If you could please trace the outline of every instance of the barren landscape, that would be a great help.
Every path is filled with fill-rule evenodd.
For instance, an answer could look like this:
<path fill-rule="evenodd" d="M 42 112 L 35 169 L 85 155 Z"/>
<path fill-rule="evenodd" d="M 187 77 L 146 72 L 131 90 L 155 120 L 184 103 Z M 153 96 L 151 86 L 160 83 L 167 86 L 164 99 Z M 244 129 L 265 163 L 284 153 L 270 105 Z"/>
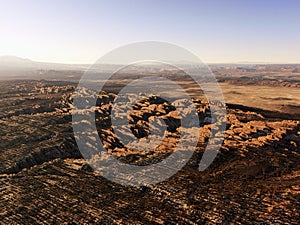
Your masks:
<path fill-rule="evenodd" d="M 189 162 L 183 169 L 169 179 L 159 184 L 139 187 L 126 187 L 107 180 L 94 172 L 82 157 L 75 142 L 72 125 L 73 98 L 80 72 L 70 70 L 67 77 L 61 77 L 62 72 L 57 72 L 55 79 L 45 79 L 51 73 L 55 77 L 56 71 L 44 71 L 39 79 L 2 80 L 0 84 L 0 123 L 1 129 L 0 160 L 0 224 L 201 224 L 298 224 L 300 219 L 300 111 L 299 66 L 269 66 L 249 68 L 214 66 L 213 71 L 220 83 L 227 105 L 226 128 L 225 138 L 219 153 L 213 163 L 203 172 L 198 171 L 198 165 L 210 135 L 211 130 L 209 106 L 205 100 L 193 96 L 200 122 L 200 136 L 196 150 Z M 115 90 L 98 93 L 101 104 L 96 107 L 96 122 L 99 136 L 110 154 L 125 163 L 140 165 L 155 163 L 172 152 L 176 144 L 180 129 L 180 123 L 171 105 L 159 98 L 149 97 L 137 102 L 130 116 L 131 132 L 140 139 L 149 136 L 148 124 L 152 116 L 157 116 L 167 121 L 168 127 L 166 138 L 160 146 L 149 153 L 135 151 L 123 145 L 117 138 L 110 125 L 110 113 L 111 105 L 116 96 Z"/>

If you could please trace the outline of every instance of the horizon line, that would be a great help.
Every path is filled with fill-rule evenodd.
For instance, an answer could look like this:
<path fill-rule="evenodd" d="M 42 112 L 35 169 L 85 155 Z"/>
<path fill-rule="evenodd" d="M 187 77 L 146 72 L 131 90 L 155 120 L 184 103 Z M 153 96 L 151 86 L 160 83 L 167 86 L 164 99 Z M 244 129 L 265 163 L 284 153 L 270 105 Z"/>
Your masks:
<path fill-rule="evenodd" d="M 205 64 L 214 64 L 218 65 L 227 64 L 240 65 L 244 64 L 255 65 L 281 65 L 279 64 L 286 65 L 296 65 L 300 64 L 300 60 L 299 62 L 265 62 L 253 61 L 249 61 L 229 62 L 211 62 L 213 61 L 207 62 L 200 60 Z M 25 60 L 38 63 L 60 64 L 71 65 L 87 65 L 87 66 L 95 64 L 96 61 L 97 63 L 97 60 L 92 63 L 82 62 L 63 62 L 55 61 L 49 60 L 51 61 L 36 60 L 29 58 L 25 57 L 21 57 L 13 55 L 0 55 L 0 58 L 5 58 L 5 57 L 9 58 L 13 58 L 22 60 L 26 61 Z M 195 62 L 188 62 L 190 63 L 185 62 L 182 64 L 192 64 Z M 116 64 L 111 63 L 107 63 L 107 65 L 118 65 L 115 63 Z"/>

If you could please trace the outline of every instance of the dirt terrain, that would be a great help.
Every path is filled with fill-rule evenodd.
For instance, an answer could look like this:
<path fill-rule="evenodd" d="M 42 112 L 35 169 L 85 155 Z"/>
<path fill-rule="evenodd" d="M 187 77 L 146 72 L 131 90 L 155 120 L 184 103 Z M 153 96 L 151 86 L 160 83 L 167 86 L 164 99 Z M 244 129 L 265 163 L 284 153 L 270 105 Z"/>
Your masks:
<path fill-rule="evenodd" d="M 270 108 L 256 110 L 260 107 L 242 107 L 238 104 L 228 104 L 225 139 L 217 157 L 211 166 L 203 172 L 198 172 L 198 165 L 210 134 L 211 126 L 208 119 L 210 114 L 208 105 L 202 100 L 194 99 L 201 124 L 201 134 L 196 151 L 187 165 L 170 179 L 156 185 L 137 187 L 125 187 L 107 180 L 96 173 L 88 166 L 78 150 L 73 133 L 71 121 L 72 101 L 75 83 L 52 81 L 28 81 L 4 81 L 0 83 L 1 106 L 0 121 L 1 134 L 0 155 L 0 224 L 85 224 L 89 223 L 106 224 L 251 224 L 298 224 L 300 217 L 300 147 L 300 122 L 298 118 L 291 119 L 293 114 L 282 114 L 276 110 L 271 113 Z M 105 104 L 98 106 L 96 122 L 99 134 L 109 152 L 123 162 L 137 164 L 153 162 L 154 158 L 164 158 L 174 147 L 180 126 L 174 115 L 172 107 L 156 98 L 148 98 L 136 105 L 136 110 L 131 113 L 131 130 L 139 139 L 147 136 L 147 125 L 150 116 L 154 114 L 169 121 L 167 135 L 168 139 L 158 148 L 149 154 L 134 151 L 122 145 L 111 130 L 108 119 L 110 106 L 115 96 L 113 93 L 101 93 L 99 97 Z"/>

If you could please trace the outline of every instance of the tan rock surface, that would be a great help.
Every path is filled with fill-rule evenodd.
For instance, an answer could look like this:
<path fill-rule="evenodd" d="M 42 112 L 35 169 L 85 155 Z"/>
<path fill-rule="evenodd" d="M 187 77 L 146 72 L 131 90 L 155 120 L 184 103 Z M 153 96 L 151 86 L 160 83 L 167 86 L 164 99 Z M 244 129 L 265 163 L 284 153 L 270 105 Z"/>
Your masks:
<path fill-rule="evenodd" d="M 228 108 L 227 129 L 224 142 L 217 157 L 209 168 L 203 172 L 198 172 L 198 164 L 210 134 L 211 126 L 208 122 L 209 109 L 204 101 L 196 100 L 201 126 L 197 150 L 186 167 L 168 180 L 156 185 L 145 187 L 125 187 L 108 181 L 92 170 L 81 157 L 76 145 L 71 126 L 72 94 L 74 87 L 70 83 L 38 81 L 18 81 L 7 84 L 1 82 L 0 145 L 0 224 L 223 224 L 295 224 L 299 223 L 300 169 L 300 122 L 296 120 L 289 120 L 277 118 L 268 118 L 258 112 L 233 108 Z M 130 120 L 131 129 L 127 129 L 128 135 L 132 130 L 139 138 L 145 138 L 149 133 L 149 121 L 155 116 L 160 117 L 169 123 L 163 142 L 150 153 L 124 147 L 110 127 L 109 117 L 111 104 L 115 94 L 103 94 L 99 96 L 102 101 L 101 105 L 92 109 L 98 112 L 96 120 L 99 134 L 109 152 L 123 162 L 137 164 L 152 163 L 167 156 L 175 147 L 182 128 L 174 109 L 167 103 L 154 104 L 156 100 L 145 100 L 138 103 L 131 113 Z M 88 140 L 91 144 L 96 140 L 92 134 Z"/>

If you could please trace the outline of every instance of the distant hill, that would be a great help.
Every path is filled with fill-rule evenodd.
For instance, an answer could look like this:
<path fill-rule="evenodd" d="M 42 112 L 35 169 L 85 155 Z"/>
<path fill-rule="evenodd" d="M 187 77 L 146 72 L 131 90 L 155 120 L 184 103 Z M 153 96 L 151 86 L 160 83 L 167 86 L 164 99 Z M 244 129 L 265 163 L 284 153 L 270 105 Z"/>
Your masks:
<path fill-rule="evenodd" d="M 87 66 L 89 65 L 79 64 L 64 64 L 56 63 L 38 62 L 30 60 L 31 59 L 22 58 L 14 56 L 0 56 L 0 71 L 21 71 L 42 70 L 84 70 L 89 67 Z"/>
<path fill-rule="evenodd" d="M 17 57 L 13 56 L 0 56 L 0 70 L 15 70 L 34 69 L 37 67 L 36 62 L 35 62 L 31 60 Z"/>

